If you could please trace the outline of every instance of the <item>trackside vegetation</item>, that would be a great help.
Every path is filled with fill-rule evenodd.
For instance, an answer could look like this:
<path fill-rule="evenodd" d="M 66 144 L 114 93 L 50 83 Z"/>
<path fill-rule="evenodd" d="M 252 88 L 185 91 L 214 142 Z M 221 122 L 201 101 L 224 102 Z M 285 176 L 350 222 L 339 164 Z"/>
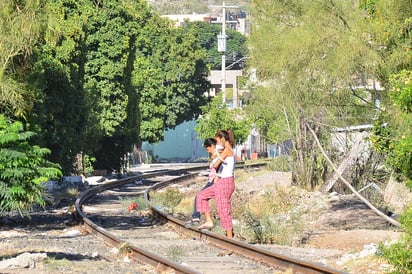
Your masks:
<path fill-rule="evenodd" d="M 50 150 L 29 143 L 29 139 L 34 136 L 34 132 L 24 131 L 21 121 L 12 122 L 4 117 L 4 115 L 0 115 L 0 214 L 11 213 L 15 211 L 22 216 L 28 216 L 33 205 L 37 204 L 45 206 L 44 183 L 51 179 L 57 179 L 63 175 L 58 165 L 46 160 L 46 156 L 50 154 Z"/>
<path fill-rule="evenodd" d="M 331 168 L 315 143 L 317 138 L 333 161 L 340 162 L 342 155 L 331 144 L 331 130 L 360 125 L 373 125 L 369 162 L 358 164 L 356 183 L 360 188 L 372 181 L 383 188 L 391 175 L 412 189 L 412 8 L 411 0 L 388 0 L 274 1 L 258 0 L 250 1 L 250 36 L 245 37 L 228 30 L 228 59 L 248 56 L 244 72 L 241 85 L 245 91 L 242 95 L 243 109 L 228 110 L 219 97 L 212 99 L 207 96 L 211 86 L 207 78 L 211 68 L 219 68 L 219 54 L 215 49 L 217 27 L 199 22 L 180 27 L 159 15 L 155 10 L 172 10 L 170 0 L 158 9 L 150 7 L 146 0 L 125 1 L 119 0 L 7 0 L 0 3 L 0 215 L 15 211 L 22 215 L 28 215 L 33 204 L 44 205 L 44 181 L 64 175 L 90 173 L 93 169 L 122 170 L 127 152 L 139 150 L 143 141 L 154 143 L 163 140 L 165 129 L 172 129 L 184 121 L 198 120 L 197 131 L 202 138 L 211 137 L 219 128 L 232 128 L 239 143 L 246 139 L 252 127 L 257 129 L 264 143 L 273 144 L 289 141 L 293 144 L 290 154 L 281 163 L 284 169 L 291 170 L 294 184 L 313 191 L 323 184 L 331 173 Z M 395 273 L 411 273 L 411 213 L 410 205 L 401 217 L 405 238 L 397 245 L 384 247 L 382 253 L 395 267 Z M 248 212 L 249 224 L 261 221 L 268 229 L 272 216 L 257 212 L 251 207 Z M 274 240 L 269 231 L 255 231 L 254 238 Z M 167 193 L 166 198 L 173 202 L 167 207 L 173 207 L 181 197 L 175 193 Z M 190 1 L 179 1 L 179 10 L 190 10 Z M 198 5 L 198 11 L 206 11 L 206 5 Z M 268 201 L 274 194 L 268 191 Z M 314 130 L 315 139 L 308 129 Z"/>
<path fill-rule="evenodd" d="M 255 0 L 251 6 L 254 22 L 250 40 L 251 48 L 250 66 L 256 69 L 256 73 L 262 84 L 253 86 L 246 112 L 270 143 L 279 143 L 286 139 L 292 140 L 294 144 L 290 161 L 295 183 L 309 189 L 315 189 L 324 183 L 331 171 L 323 156 L 314 144 L 314 138 L 308 134 L 310 126 L 329 155 L 337 164 L 341 158 L 331 145 L 331 130 L 357 125 L 374 125 L 370 140 L 373 147 L 367 164 L 359 165 L 360 175 L 356 182 L 360 188 L 373 181 L 384 188 L 391 175 L 411 188 L 412 160 L 411 91 L 412 51 L 411 20 L 412 8 L 410 1 L 380 0 L 346 1 L 273 1 Z M 383 254 L 392 256 L 391 263 L 401 266 L 403 270 L 395 273 L 411 273 L 409 235 L 404 242 L 391 251 Z M 408 209 L 402 216 L 404 232 L 410 231 L 410 211 Z"/>

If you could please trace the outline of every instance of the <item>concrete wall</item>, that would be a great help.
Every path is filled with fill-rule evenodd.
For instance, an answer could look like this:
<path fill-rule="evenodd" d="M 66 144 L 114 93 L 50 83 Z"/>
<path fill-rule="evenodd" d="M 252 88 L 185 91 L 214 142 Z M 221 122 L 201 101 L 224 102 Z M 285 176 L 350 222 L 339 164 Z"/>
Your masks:
<path fill-rule="evenodd" d="M 207 159 L 208 155 L 206 151 L 203 147 L 203 140 L 200 140 L 194 130 L 196 123 L 195 121 L 189 121 L 179 125 L 174 129 L 165 131 L 165 136 L 164 141 L 154 144 L 145 143 L 142 148 L 144 150 L 148 152 L 154 156 L 153 162 L 192 162 L 202 158 Z"/>

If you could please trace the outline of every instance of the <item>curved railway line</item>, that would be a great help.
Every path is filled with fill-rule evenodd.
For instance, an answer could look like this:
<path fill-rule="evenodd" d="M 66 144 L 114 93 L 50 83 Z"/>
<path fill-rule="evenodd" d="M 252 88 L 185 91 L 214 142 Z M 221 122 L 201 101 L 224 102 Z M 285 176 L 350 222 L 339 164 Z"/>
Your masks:
<path fill-rule="evenodd" d="M 206 166 L 200 165 L 194 167 L 162 170 L 113 181 L 91 188 L 81 194 L 77 199 L 75 203 L 76 212 L 88 231 L 110 245 L 122 249 L 131 258 L 139 262 L 150 265 L 160 272 L 177 273 L 231 273 L 270 273 L 288 271 L 288 273 L 342 273 L 342 272 L 320 265 L 279 254 L 233 239 L 205 230 L 185 227 L 185 221 L 159 209 L 150 199 L 150 194 L 174 185 L 190 184 Z M 169 258 L 155 247 L 144 244 L 149 242 L 153 245 L 161 241 L 162 234 L 177 241 L 189 242 L 191 247 L 203 250 L 212 256 L 200 258 L 192 252 L 185 252 L 197 259 L 185 258 L 190 264 L 183 264 Z M 119 197 L 126 199 L 143 194 L 151 215 L 139 216 L 127 213 Z M 242 163 L 238 163 L 237 168 L 245 167 Z M 217 253 L 229 255 L 217 257 Z M 245 264 L 241 258 L 248 260 Z M 172 235 L 185 235 L 183 236 L 170 236 Z"/>

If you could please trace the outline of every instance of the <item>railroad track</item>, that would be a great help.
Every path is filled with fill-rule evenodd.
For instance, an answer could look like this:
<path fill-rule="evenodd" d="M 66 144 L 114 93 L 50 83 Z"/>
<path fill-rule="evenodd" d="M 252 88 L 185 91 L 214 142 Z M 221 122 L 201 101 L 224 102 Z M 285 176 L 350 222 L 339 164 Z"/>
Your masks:
<path fill-rule="evenodd" d="M 184 220 L 160 209 L 151 200 L 150 194 L 173 185 L 187 184 L 188 182 L 195 181 L 200 171 L 204 170 L 207 166 L 198 166 L 189 168 L 153 172 L 109 182 L 92 188 L 82 193 L 75 203 L 77 214 L 82 220 L 87 230 L 108 244 L 123 250 L 132 259 L 155 267 L 159 272 L 186 273 L 270 273 L 286 271 L 290 273 L 343 273 L 333 269 L 276 253 L 208 231 L 195 228 L 186 228 Z M 152 214 L 143 216 L 127 215 L 125 211 L 125 205 L 120 202 L 118 197 L 123 197 L 127 201 L 127 197 L 135 197 L 142 194 Z M 176 245 L 170 248 L 175 250 L 162 250 L 161 240 L 166 234 L 168 239 L 175 239 Z M 179 259 L 171 258 L 167 252 L 172 253 L 176 256 L 182 253 L 191 253 L 182 261 L 189 262 L 182 264 Z M 201 255 L 192 255 L 202 249 L 211 256 Z M 179 248 L 177 242 L 185 242 L 186 246 Z M 121 223 L 118 217 L 126 214 Z M 264 164 L 258 164 L 249 168 L 257 167 Z M 246 166 L 238 164 L 238 169 Z M 159 248 L 153 247 L 157 244 L 161 244 Z M 110 207 L 106 204 L 110 202 Z"/>

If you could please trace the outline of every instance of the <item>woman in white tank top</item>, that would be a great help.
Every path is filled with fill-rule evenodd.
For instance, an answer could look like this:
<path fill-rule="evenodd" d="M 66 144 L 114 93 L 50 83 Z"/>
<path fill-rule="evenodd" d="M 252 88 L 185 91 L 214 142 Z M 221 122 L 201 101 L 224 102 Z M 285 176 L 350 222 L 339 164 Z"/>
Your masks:
<path fill-rule="evenodd" d="M 231 130 L 219 130 L 215 136 L 216 142 L 225 144 L 222 152 L 218 154 L 217 160 L 214 165 L 217 171 L 217 178 L 218 178 L 212 186 L 199 192 L 196 199 L 196 204 L 197 208 L 200 212 L 205 214 L 205 223 L 198 227 L 201 229 L 209 229 L 213 227 L 213 221 L 211 217 L 208 201 L 214 197 L 216 201 L 217 208 L 219 215 L 221 227 L 226 230 L 226 235 L 231 238 L 233 237 L 233 227 L 231 213 L 231 196 L 234 191 L 234 172 L 235 160 L 233 150 L 235 143 Z"/>

